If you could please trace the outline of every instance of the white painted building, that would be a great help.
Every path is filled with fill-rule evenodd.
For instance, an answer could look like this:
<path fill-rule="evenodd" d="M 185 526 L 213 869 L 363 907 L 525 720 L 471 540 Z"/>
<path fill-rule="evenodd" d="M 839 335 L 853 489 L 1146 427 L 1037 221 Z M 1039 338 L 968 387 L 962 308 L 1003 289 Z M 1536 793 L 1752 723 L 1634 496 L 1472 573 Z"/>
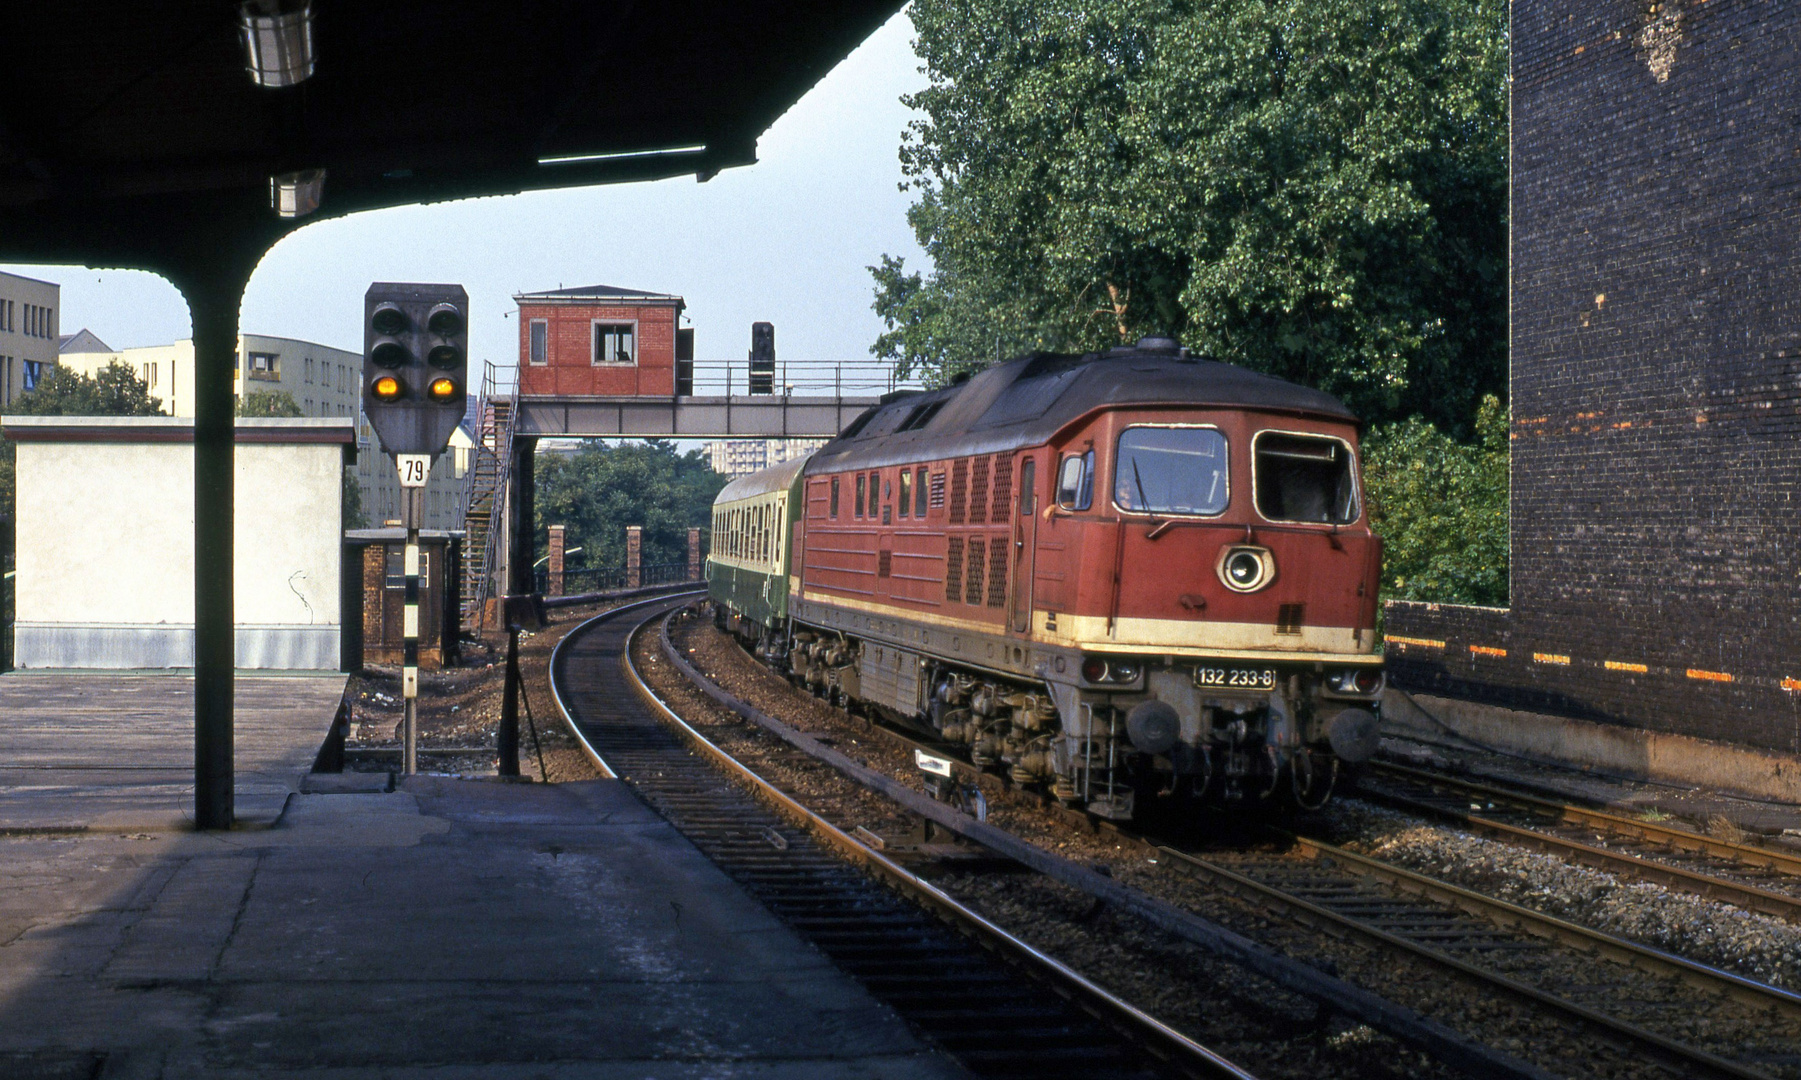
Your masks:
<path fill-rule="evenodd" d="M 21 668 L 184 668 L 193 666 L 194 588 L 194 484 L 191 421 L 172 417 L 6 417 L 0 420 L 0 436 L 15 442 L 17 491 L 15 664 Z M 236 665 L 248 669 L 335 670 L 340 666 L 343 526 L 341 512 L 341 471 L 355 435 L 351 418 L 239 419 L 234 457 Z"/>
<path fill-rule="evenodd" d="M 34 386 L 41 374 L 58 361 L 60 289 L 58 285 L 0 271 L 0 406 L 8 405 Z"/>
<path fill-rule="evenodd" d="M 362 354 L 302 340 L 243 333 L 240 340 L 233 390 L 240 397 L 259 391 L 286 391 L 301 408 L 303 416 L 353 419 L 357 435 L 356 477 L 367 522 L 373 527 L 399 517 L 400 491 L 392 460 L 381 451 L 372 431 L 361 416 Z M 190 338 L 170 344 L 110 351 L 64 352 L 60 360 L 66 367 L 92 375 L 112 362 L 124 363 L 140 376 L 173 417 L 194 416 L 194 346 Z M 425 528 L 439 530 L 463 529 L 469 456 L 473 442 L 465 431 L 452 436 L 452 449 L 437 461 L 427 488 Z M 77 347 L 85 336 L 77 335 L 69 344 Z"/>
<path fill-rule="evenodd" d="M 822 447 L 828 440 L 821 438 L 791 438 L 714 440 L 704 444 L 703 452 L 714 471 L 733 479 L 806 455 Z"/>

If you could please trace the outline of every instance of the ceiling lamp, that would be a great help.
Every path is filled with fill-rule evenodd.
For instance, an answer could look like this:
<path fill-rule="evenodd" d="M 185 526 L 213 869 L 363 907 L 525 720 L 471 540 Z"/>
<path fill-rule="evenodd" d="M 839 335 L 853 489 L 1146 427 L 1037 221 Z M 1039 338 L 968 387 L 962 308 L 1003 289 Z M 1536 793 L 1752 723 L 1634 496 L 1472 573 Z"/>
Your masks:
<path fill-rule="evenodd" d="M 312 31 L 312 0 L 247 0 L 239 8 L 239 31 L 246 50 L 246 68 L 255 84 L 268 87 L 285 87 L 298 84 L 313 76 L 315 61 Z"/>
<path fill-rule="evenodd" d="M 305 216 L 319 209 L 326 173 L 323 168 L 274 175 L 271 179 L 271 203 L 278 216 L 291 219 Z"/>

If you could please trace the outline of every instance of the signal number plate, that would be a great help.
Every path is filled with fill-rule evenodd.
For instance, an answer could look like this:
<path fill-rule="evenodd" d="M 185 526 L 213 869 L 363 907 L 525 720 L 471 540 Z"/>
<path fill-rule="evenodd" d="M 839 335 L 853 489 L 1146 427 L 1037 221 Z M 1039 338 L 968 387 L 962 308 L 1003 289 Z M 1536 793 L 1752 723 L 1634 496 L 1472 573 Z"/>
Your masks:
<path fill-rule="evenodd" d="M 1194 680 L 1196 685 L 1203 688 L 1215 687 L 1229 689 L 1274 690 L 1277 675 L 1273 669 L 1251 669 L 1196 667 Z"/>

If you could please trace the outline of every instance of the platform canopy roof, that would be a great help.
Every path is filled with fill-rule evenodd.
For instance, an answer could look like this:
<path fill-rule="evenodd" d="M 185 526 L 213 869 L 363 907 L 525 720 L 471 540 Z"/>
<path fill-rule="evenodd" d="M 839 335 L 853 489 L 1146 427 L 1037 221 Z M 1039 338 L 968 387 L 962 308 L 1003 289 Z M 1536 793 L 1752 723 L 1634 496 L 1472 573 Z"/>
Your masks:
<path fill-rule="evenodd" d="M 8 60 L 0 76 L 0 260 L 141 267 L 183 278 L 213 274 L 221 260 L 253 263 L 280 235 L 310 220 L 384 206 L 717 171 L 755 161 L 756 139 L 771 123 L 900 6 L 900 0 L 805 0 L 781 4 L 686 0 L 593 2 L 589 0 L 311 0 L 316 66 L 311 79 L 282 89 L 253 84 L 234 0 L 111 1 L 91 4 L 17 3 L 0 13 Z M 271 208 L 271 176 L 325 169 L 321 206 L 310 218 L 280 219 Z M 298 7 L 303 0 L 252 0 L 262 8 Z"/>

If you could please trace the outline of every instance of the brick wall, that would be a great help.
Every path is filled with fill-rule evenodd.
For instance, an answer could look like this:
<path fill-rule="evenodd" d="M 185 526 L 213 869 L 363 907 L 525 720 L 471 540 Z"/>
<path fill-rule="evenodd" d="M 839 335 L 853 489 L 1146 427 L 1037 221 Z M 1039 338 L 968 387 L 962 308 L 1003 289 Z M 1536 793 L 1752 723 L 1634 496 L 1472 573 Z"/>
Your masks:
<path fill-rule="evenodd" d="M 673 395 L 675 390 L 675 348 L 677 307 L 670 301 L 646 303 L 586 304 L 572 303 L 536 304 L 521 302 L 519 313 L 520 351 L 519 355 L 520 391 L 526 394 L 559 395 Z M 594 323 L 636 323 L 636 359 L 631 365 L 594 364 Z M 530 364 L 530 326 L 537 319 L 548 323 L 547 364 Z"/>
<path fill-rule="evenodd" d="M 1516 0 L 1513 7 L 1512 376 L 1512 607 L 1507 612 L 1420 604 L 1390 604 L 1387 622 L 1397 683 L 1524 707 L 1796 752 L 1801 744 L 1801 347 L 1801 5 L 1745 0 L 1623 0 Z"/>

